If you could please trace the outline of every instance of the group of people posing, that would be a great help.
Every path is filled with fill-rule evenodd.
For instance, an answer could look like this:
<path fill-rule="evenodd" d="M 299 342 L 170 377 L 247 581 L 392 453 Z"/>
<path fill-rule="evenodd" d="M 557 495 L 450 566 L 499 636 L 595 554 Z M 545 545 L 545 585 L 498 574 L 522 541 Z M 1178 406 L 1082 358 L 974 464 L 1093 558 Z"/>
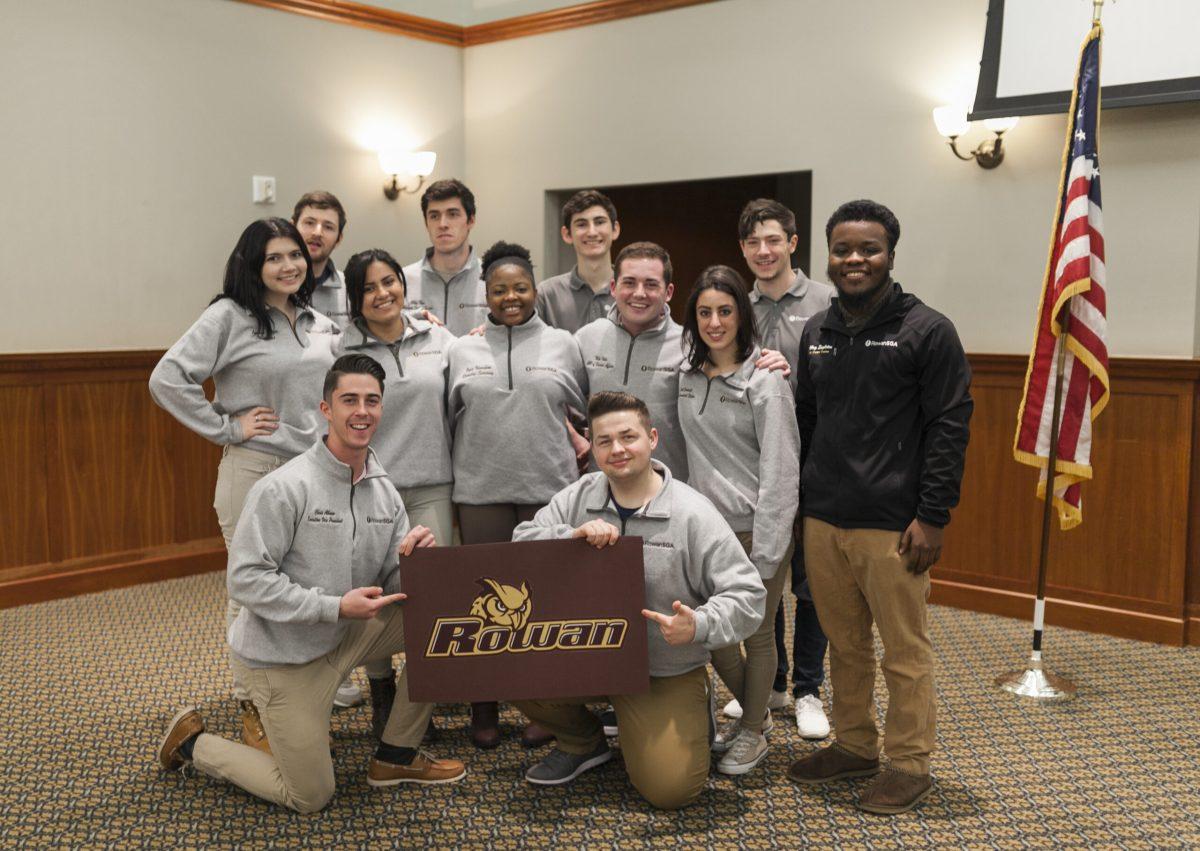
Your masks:
<path fill-rule="evenodd" d="M 528 249 L 500 241 L 478 257 L 468 238 L 477 218 L 474 195 L 459 180 L 440 180 L 424 192 L 420 205 L 431 244 L 420 261 L 404 267 L 382 248 L 359 252 L 339 272 L 330 256 L 346 232 L 346 211 L 330 192 L 309 192 L 296 204 L 292 220 L 263 218 L 247 227 L 228 259 L 222 291 L 154 369 L 149 386 L 156 401 L 190 429 L 223 447 L 213 505 L 229 552 L 227 634 L 234 691 L 243 711 L 240 743 L 208 734 L 196 709 L 181 710 L 168 726 L 157 756 L 166 769 L 192 763 L 203 772 L 302 813 L 322 809 L 335 791 L 328 732 L 331 709 L 363 701 L 349 674 L 365 666 L 378 745 L 367 772 L 371 786 L 454 782 L 466 775 L 463 761 L 436 758 L 421 746 L 432 735 L 432 705 L 412 703 L 391 658 L 403 649 L 403 559 L 417 547 L 571 537 L 602 548 L 629 534 L 643 538 L 651 689 L 643 694 L 581 697 L 516 703 L 528 719 L 521 743 L 555 746 L 524 775 L 532 785 L 562 785 L 611 759 L 615 734 L 632 784 L 656 807 L 682 808 L 703 791 L 715 752 L 717 771 L 734 776 L 753 771 L 766 756 L 773 709 L 792 708 L 802 737 L 821 740 L 831 731 L 819 694 L 828 645 L 836 742 L 792 763 L 787 777 L 808 785 L 876 775 L 858 805 L 876 814 L 904 812 L 930 793 L 929 759 L 934 743 L 933 661 L 926 620 L 929 569 L 940 557 L 943 528 L 957 502 L 972 408 L 966 358 L 951 322 L 902 289 L 891 274 L 900 227 L 891 210 L 870 200 L 844 203 L 827 221 L 829 285 L 810 280 L 790 262 L 798 241 L 794 214 L 775 200 L 751 200 L 738 218 L 738 240 L 754 283 L 726 265 L 706 268 L 690 288 L 681 326 L 672 319 L 673 267 L 666 249 L 635 241 L 611 256 L 621 228 L 612 200 L 592 189 L 574 194 L 563 207 L 561 235 L 577 254 L 572 272 L 538 282 Z M 879 628 L 888 698 L 882 765 L 873 702 L 875 667 L 872 622 Z M 496 703 L 472 704 L 471 739 L 482 749 L 501 743 Z M 782 604 L 789 577 L 796 600 L 790 692 Z M 715 725 L 708 662 L 734 697 Z"/>

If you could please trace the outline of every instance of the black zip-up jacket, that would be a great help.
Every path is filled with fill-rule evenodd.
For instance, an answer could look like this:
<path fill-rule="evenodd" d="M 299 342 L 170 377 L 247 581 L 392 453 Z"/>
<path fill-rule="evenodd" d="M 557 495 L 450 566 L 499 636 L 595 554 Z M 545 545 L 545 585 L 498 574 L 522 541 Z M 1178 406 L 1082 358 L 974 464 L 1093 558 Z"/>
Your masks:
<path fill-rule="evenodd" d="M 803 514 L 842 528 L 877 528 L 903 532 L 915 517 L 938 528 L 946 525 L 959 496 L 973 404 L 969 391 L 970 367 L 951 321 L 893 283 L 891 293 L 872 319 L 853 333 L 846 327 L 837 298 L 828 309 L 809 320 L 801 336 L 797 376 L 797 415 L 803 450 L 802 486 Z"/>

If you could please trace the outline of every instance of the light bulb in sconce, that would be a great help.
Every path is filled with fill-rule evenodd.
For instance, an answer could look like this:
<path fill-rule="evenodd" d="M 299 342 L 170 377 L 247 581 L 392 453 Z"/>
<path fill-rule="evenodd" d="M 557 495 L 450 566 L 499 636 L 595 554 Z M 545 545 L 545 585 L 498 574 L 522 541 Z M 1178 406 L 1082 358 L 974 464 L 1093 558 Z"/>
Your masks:
<path fill-rule="evenodd" d="M 1003 161 L 1004 153 L 1002 142 L 1003 134 L 1015 127 L 1019 119 L 1015 117 L 985 119 L 984 126 L 994 134 L 994 138 L 982 140 L 970 154 L 962 154 L 957 147 L 957 139 L 970 128 L 967 109 L 960 105 L 946 105 L 933 109 L 933 117 L 938 133 L 946 138 L 954 155 L 960 159 L 968 161 L 973 160 L 984 169 L 993 169 Z"/>
<path fill-rule="evenodd" d="M 391 176 L 391 182 L 384 185 L 384 194 L 390 200 L 395 200 L 403 193 L 416 193 L 423 185 L 426 177 L 433 173 L 436 163 L 436 153 L 431 151 L 411 151 L 404 149 L 385 149 L 378 152 L 380 166 L 386 174 Z M 399 175 L 419 178 L 412 188 L 399 186 Z"/>
<path fill-rule="evenodd" d="M 999 135 L 1004 133 L 1014 128 L 1019 121 L 1019 117 L 1005 117 L 997 118 L 985 119 L 984 126 L 989 130 Z"/>
<path fill-rule="evenodd" d="M 966 108 L 956 105 L 944 105 L 933 110 L 933 117 L 938 133 L 946 138 L 954 138 L 965 133 L 969 126 Z"/>

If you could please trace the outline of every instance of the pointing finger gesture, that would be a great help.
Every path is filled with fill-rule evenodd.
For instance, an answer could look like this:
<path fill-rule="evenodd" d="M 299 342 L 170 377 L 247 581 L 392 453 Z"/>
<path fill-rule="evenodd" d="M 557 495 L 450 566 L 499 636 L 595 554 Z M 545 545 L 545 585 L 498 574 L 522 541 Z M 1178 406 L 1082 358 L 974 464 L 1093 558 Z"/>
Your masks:
<path fill-rule="evenodd" d="M 673 604 L 673 614 L 668 616 L 648 609 L 643 609 L 642 613 L 645 618 L 657 624 L 664 638 L 669 645 L 678 646 L 693 643 L 696 632 L 694 610 L 676 600 Z"/>

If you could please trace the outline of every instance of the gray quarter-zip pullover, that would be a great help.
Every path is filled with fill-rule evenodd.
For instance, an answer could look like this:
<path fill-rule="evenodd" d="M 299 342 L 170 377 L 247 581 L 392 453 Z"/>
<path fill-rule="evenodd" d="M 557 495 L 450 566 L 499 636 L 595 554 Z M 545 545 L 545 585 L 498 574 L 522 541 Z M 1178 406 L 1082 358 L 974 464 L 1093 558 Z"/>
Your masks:
<path fill-rule="evenodd" d="M 446 280 L 431 265 L 433 250 L 430 246 L 422 259 L 403 268 L 406 281 L 406 308 L 413 310 L 428 310 L 444 322 L 447 329 L 456 337 L 462 336 L 472 329 L 484 323 L 488 313 L 480 260 L 472 248 L 465 266 Z"/>
<path fill-rule="evenodd" d="M 646 608 L 670 616 L 675 599 L 695 610 L 696 636 L 692 645 L 668 646 L 656 624 L 648 623 L 649 674 L 656 677 L 678 676 L 708 663 L 709 651 L 743 641 L 763 622 L 766 593 L 762 582 L 734 534 L 711 503 L 692 488 L 674 478 L 660 462 L 651 462 L 664 480 L 660 493 L 623 523 L 611 499 L 608 481 L 603 473 L 590 473 L 556 494 L 547 506 L 514 530 L 513 541 L 523 541 L 570 538 L 573 530 L 589 520 L 604 519 L 621 529 L 623 534 L 643 538 Z"/>
<path fill-rule="evenodd" d="M 795 269 L 796 280 L 777 302 L 763 294 L 756 281 L 749 295 L 751 301 L 762 346 L 781 352 L 787 361 L 791 370 L 789 382 L 794 389 L 796 371 L 798 367 L 800 336 L 808 318 L 828 308 L 837 291 L 831 285 L 809 279 L 800 268 Z"/>
<path fill-rule="evenodd" d="M 576 335 L 588 374 L 589 392 L 614 391 L 628 392 L 647 403 L 653 425 L 659 433 L 659 443 L 652 456 L 669 467 L 675 479 L 682 482 L 689 479 L 688 461 L 683 432 L 680 428 L 677 409 L 679 370 L 683 360 L 682 329 L 666 311 L 659 324 L 633 337 L 623 327 L 615 305 L 603 319 L 596 320 L 578 331 Z"/>
<path fill-rule="evenodd" d="M 356 587 L 382 586 L 387 594 L 399 592 L 398 548 L 410 526 L 401 498 L 371 451 L 362 478 L 352 485 L 352 469 L 335 458 L 321 439 L 308 450 L 264 477 L 251 488 L 233 538 L 228 559 L 227 587 L 229 596 L 244 607 L 228 630 L 228 641 L 234 653 L 250 667 L 304 664 L 333 650 L 343 638 L 345 623 L 339 620 L 340 598 Z"/>
<path fill-rule="evenodd" d="M 765 581 L 775 575 L 790 543 L 799 499 L 799 436 L 792 392 L 780 374 L 754 368 L 761 351 L 757 347 L 736 372 L 726 376 L 706 377 L 702 371 L 681 372 L 678 402 L 681 425 L 686 436 L 692 485 L 713 502 L 736 532 L 752 532 L 753 545 L 750 558 Z"/>
<path fill-rule="evenodd" d="M 449 411 L 453 435 L 454 502 L 472 505 L 500 503 L 544 504 L 560 489 L 578 478 L 577 465 L 564 420 L 569 408 L 580 413 L 586 410 L 587 378 L 576 342 L 569 333 L 549 327 L 535 314 L 523 324 L 512 328 L 489 320 L 484 335 L 461 337 L 451 346 L 449 365 Z"/>
<path fill-rule="evenodd" d="M 324 377 L 332 363 L 339 330 L 330 319 L 312 309 L 298 309 L 294 329 L 280 312 L 270 309 L 275 331 L 271 340 L 258 337 L 255 317 L 230 299 L 223 298 L 208 306 L 191 328 L 166 352 L 150 376 L 149 389 L 156 402 L 192 431 L 219 445 L 238 444 L 289 459 L 305 451 L 326 431 L 326 424 L 319 411 Z M 279 416 L 279 427 L 274 433 L 245 440 L 235 417 L 256 406 L 268 406 Z M 206 399 L 202 383 L 211 376 L 217 389 L 212 403 Z"/>
<path fill-rule="evenodd" d="M 449 331 L 406 311 L 404 332 L 400 340 L 388 345 L 370 334 L 364 321 L 360 318 L 342 334 L 342 345 L 338 353 L 360 353 L 369 355 L 383 366 L 385 373 L 383 412 L 371 446 L 397 488 L 421 487 L 452 482 L 450 429 L 446 406 L 446 372 L 449 348 L 455 339 Z"/>
<path fill-rule="evenodd" d="M 326 265 L 325 273 L 317 283 L 311 298 L 312 307 L 329 318 L 341 329 L 346 329 L 351 321 L 344 276 L 335 266 L 331 258 Z"/>
<path fill-rule="evenodd" d="M 579 276 L 577 266 L 568 273 L 548 278 L 537 285 L 537 310 L 539 315 L 548 325 L 574 333 L 584 326 L 605 316 L 615 302 L 607 286 L 601 292 L 595 292 L 587 282 Z"/>

